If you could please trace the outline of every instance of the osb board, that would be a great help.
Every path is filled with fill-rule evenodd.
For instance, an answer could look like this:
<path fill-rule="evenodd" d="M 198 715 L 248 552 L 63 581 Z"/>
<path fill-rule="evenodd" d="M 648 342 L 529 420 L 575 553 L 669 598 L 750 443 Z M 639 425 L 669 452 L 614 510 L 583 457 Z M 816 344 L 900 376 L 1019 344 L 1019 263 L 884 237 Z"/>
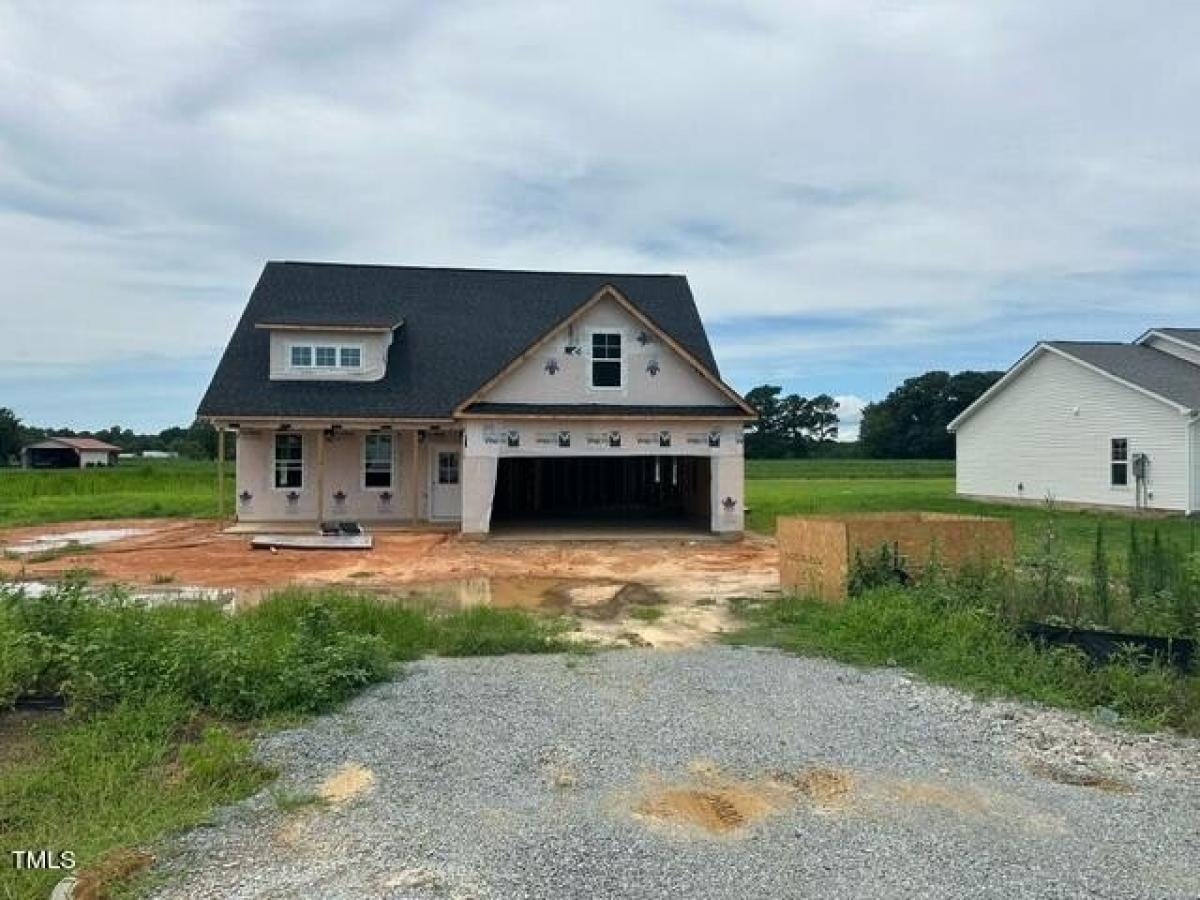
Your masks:
<path fill-rule="evenodd" d="M 835 599 L 844 596 L 848 567 L 848 544 L 845 523 L 833 518 L 787 517 L 777 519 L 776 537 L 780 558 L 780 580 L 782 590 L 829 599 Z"/>
<path fill-rule="evenodd" d="M 882 545 L 898 548 L 909 573 L 916 574 L 927 564 L 935 550 L 939 560 L 952 569 L 968 562 L 997 559 L 1009 562 L 1014 558 L 1015 546 L 1011 520 L 936 513 L 881 513 L 812 517 L 784 517 L 777 522 L 777 537 L 781 563 L 781 586 L 785 589 L 831 600 L 844 598 L 850 564 L 857 550 L 868 556 Z"/>
<path fill-rule="evenodd" d="M 848 519 L 846 525 L 848 555 L 851 559 L 856 551 L 866 554 L 879 548 L 883 544 L 896 545 L 905 561 L 905 568 L 912 574 L 917 574 L 928 562 L 935 551 L 940 562 L 951 568 L 957 568 L 966 563 L 993 560 L 1012 561 L 1015 549 L 1012 521 L 1005 519 L 990 519 L 979 517 L 955 517 L 942 514 L 936 517 L 926 516 L 911 520 L 876 521 L 868 518 Z"/>

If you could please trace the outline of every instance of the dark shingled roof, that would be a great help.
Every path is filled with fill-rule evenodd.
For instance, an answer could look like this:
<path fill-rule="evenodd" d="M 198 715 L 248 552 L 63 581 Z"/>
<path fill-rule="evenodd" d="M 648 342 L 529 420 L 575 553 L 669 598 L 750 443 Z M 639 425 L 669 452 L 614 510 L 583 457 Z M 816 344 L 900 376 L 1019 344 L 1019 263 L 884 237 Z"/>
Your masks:
<path fill-rule="evenodd" d="M 717 366 L 684 275 L 631 275 L 459 269 L 268 261 L 198 410 L 200 416 L 397 417 L 443 418 L 538 339 L 571 314 L 607 283 L 618 289 L 639 311 L 718 377 Z M 254 326 L 261 323 L 300 325 L 374 325 L 401 322 L 389 351 L 386 376 L 378 382 L 288 381 L 269 379 L 269 331 Z"/>
<path fill-rule="evenodd" d="M 1196 346 L 1200 348 L 1200 329 L 1170 328 L 1157 328 L 1152 330 Z"/>
<path fill-rule="evenodd" d="M 721 418 L 725 417 L 752 418 L 742 408 L 734 406 L 667 406 L 600 404 L 534 404 L 478 402 L 470 405 L 463 411 L 468 414 L 506 416 L 540 415 L 555 416 L 589 416 L 594 417 L 617 416 L 652 416 L 656 418 Z"/>
<path fill-rule="evenodd" d="M 1165 352 L 1137 344 L 1097 342 L 1050 341 L 1046 345 L 1154 394 L 1190 409 L 1200 409 L 1200 367 Z"/>

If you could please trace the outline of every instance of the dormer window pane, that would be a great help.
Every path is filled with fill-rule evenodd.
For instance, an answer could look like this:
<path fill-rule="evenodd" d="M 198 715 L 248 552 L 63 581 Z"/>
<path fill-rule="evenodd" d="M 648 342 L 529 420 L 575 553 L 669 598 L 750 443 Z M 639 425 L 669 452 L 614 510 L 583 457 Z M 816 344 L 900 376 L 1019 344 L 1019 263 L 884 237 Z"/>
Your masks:
<path fill-rule="evenodd" d="M 361 349 L 357 347 L 342 347 L 340 350 L 340 366 L 346 368 L 359 368 L 361 365 Z"/>
<path fill-rule="evenodd" d="M 317 346 L 315 349 L 315 364 L 319 367 L 337 367 L 337 348 L 332 346 Z"/>
<path fill-rule="evenodd" d="M 312 365 L 312 347 L 296 345 L 291 347 L 290 356 L 292 367 L 308 367 Z"/>

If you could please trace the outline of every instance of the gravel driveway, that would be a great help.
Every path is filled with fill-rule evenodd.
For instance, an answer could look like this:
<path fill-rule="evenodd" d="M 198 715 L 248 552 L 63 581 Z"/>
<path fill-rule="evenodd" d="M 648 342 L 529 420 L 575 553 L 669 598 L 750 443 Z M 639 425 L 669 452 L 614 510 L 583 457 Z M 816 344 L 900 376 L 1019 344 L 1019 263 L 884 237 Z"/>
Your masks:
<path fill-rule="evenodd" d="M 220 813 L 212 827 L 193 830 L 161 864 L 161 898 L 231 897 L 540 898 L 1052 897 L 1197 898 L 1200 888 L 1200 743 L 1114 732 L 1065 714 L 1006 703 L 979 704 L 953 691 L 914 682 L 899 671 L 858 669 L 761 650 L 710 647 L 685 651 L 627 650 L 595 655 L 428 660 L 410 666 L 405 677 L 372 690 L 337 713 L 261 741 L 260 754 L 285 773 L 272 789 Z M 320 804 L 279 803 L 315 791 L 329 799 Z"/>

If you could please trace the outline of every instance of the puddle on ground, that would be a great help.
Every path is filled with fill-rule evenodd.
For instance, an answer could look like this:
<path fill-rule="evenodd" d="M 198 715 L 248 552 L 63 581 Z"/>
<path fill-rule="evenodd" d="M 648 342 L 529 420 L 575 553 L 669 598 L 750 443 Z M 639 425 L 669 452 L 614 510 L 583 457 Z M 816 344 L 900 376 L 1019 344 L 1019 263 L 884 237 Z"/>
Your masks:
<path fill-rule="evenodd" d="M 441 610 L 454 611 L 477 606 L 515 608 L 559 614 L 569 613 L 596 620 L 614 620 L 633 607 L 662 606 L 669 601 L 657 589 L 641 583 L 601 580 L 578 580 L 543 577 L 486 577 L 415 583 L 384 588 L 383 593 L 405 603 Z"/>
<path fill-rule="evenodd" d="M 77 547 L 88 547 L 152 533 L 152 529 L 136 528 L 99 528 L 47 534 L 25 539 L 4 547 L 4 553 L 16 557 L 23 557 Z"/>
<path fill-rule="evenodd" d="M 122 598 L 132 603 L 153 606 L 165 606 L 195 604 L 216 604 L 231 613 L 236 611 L 239 592 L 235 589 L 211 588 L 189 585 L 133 586 L 124 585 L 119 588 Z M 59 585 L 43 581 L 0 581 L 0 587 L 22 592 L 26 597 L 37 599 L 57 589 Z M 87 589 L 91 594 L 100 597 L 107 597 L 118 588 L 111 585 L 92 585 Z"/>
<path fill-rule="evenodd" d="M 522 577 L 467 578 L 378 588 L 382 595 L 419 608 L 452 611 L 478 606 L 522 609 L 549 615 L 570 616 L 578 621 L 576 636 L 612 645 L 669 648 L 691 647 L 735 626 L 726 602 L 731 597 L 748 595 L 746 590 L 728 588 L 717 581 L 667 586 L 648 582 L 593 579 Z M 761 587 L 753 593 L 766 593 Z"/>

